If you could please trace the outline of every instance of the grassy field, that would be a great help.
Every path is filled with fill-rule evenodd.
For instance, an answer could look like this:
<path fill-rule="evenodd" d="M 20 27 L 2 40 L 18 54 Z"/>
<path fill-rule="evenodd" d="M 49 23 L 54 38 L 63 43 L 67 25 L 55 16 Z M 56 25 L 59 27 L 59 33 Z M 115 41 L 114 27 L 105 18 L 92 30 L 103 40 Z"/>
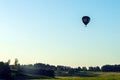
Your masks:
<path fill-rule="evenodd" d="M 94 73 L 99 75 L 95 77 L 57 77 L 54 79 L 32 79 L 35 80 L 120 80 L 120 73 L 112 72 L 101 72 L 97 73 L 98 72 Z"/>

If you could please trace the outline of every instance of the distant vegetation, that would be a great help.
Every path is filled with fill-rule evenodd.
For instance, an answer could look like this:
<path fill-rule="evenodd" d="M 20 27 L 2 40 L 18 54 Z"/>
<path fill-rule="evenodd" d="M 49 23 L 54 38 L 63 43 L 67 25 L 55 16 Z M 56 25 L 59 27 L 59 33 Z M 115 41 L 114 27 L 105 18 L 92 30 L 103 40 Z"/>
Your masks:
<path fill-rule="evenodd" d="M 74 76 L 89 77 L 94 77 L 99 75 L 96 74 L 92 72 L 120 72 L 120 65 L 103 65 L 102 67 L 96 66 L 97 67 L 92 67 L 92 66 L 88 68 L 84 67 L 80 67 L 74 68 L 68 66 L 64 66 L 58 65 L 56 66 L 47 64 L 39 63 L 32 64 L 26 65 L 20 65 L 18 61 L 18 59 L 15 59 L 14 65 L 10 65 L 10 60 L 7 61 L 9 62 L 0 62 L 0 79 L 10 80 L 14 80 L 21 79 L 21 80 L 25 79 L 44 78 L 55 78 L 55 76 L 64 76 L 62 77 L 66 76 L 64 77 L 69 76 Z"/>

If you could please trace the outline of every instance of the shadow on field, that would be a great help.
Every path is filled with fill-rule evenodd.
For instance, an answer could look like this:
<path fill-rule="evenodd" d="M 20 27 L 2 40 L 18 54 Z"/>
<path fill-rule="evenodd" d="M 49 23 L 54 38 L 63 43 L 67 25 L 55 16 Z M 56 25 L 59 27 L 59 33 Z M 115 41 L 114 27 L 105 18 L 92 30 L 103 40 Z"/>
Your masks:
<path fill-rule="evenodd" d="M 84 72 L 80 72 L 78 75 L 78 76 L 83 77 L 95 77 L 99 76 L 99 75 L 93 72 L 90 72 L 86 71 Z"/>
<path fill-rule="evenodd" d="M 69 76 L 73 77 L 75 76 L 78 77 L 96 77 L 100 75 L 93 72 L 85 71 L 80 71 L 82 72 L 74 73 L 75 74 L 71 73 L 71 75 L 69 72 L 69 74 L 65 72 L 64 73 L 60 73 L 55 76 L 57 76 L 68 77 L 66 76 L 71 77 Z"/>

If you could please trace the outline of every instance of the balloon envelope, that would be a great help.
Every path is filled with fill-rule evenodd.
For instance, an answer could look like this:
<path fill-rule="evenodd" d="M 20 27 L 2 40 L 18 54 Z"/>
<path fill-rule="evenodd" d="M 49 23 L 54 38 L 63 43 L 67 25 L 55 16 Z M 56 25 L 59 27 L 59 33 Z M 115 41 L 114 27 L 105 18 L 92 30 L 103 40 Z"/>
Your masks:
<path fill-rule="evenodd" d="M 88 16 L 83 16 L 82 19 L 83 22 L 86 26 L 90 21 L 90 17 Z"/>

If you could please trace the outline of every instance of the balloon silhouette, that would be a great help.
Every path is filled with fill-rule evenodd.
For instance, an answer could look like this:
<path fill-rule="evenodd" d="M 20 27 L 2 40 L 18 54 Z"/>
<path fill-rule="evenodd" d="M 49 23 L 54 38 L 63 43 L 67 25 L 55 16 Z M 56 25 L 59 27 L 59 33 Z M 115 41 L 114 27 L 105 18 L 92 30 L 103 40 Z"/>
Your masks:
<path fill-rule="evenodd" d="M 83 16 L 82 19 L 82 21 L 85 25 L 86 27 L 87 25 L 90 21 L 90 17 L 88 16 Z"/>

